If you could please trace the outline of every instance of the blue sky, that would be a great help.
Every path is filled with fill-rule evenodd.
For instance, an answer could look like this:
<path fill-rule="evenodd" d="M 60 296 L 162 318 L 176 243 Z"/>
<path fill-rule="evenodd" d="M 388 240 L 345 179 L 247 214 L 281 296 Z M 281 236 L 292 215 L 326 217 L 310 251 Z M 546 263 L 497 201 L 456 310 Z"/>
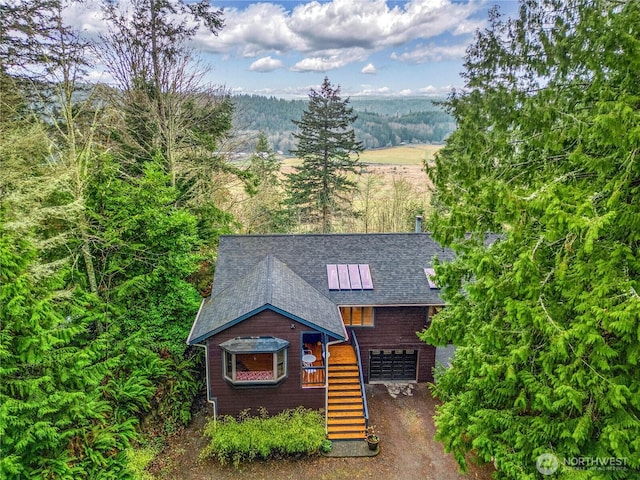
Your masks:
<path fill-rule="evenodd" d="M 215 84 L 223 85 L 235 92 L 283 97 L 307 96 L 310 87 L 318 87 L 325 75 L 335 84 L 339 84 L 344 95 L 382 95 L 391 96 L 414 95 L 446 95 L 452 87 L 460 87 L 464 51 L 473 39 L 475 30 L 485 27 L 489 7 L 497 4 L 505 15 L 513 14 L 517 9 L 516 0 L 417 0 L 401 1 L 379 0 L 268 1 L 236 0 L 213 0 L 213 5 L 224 9 L 225 27 L 217 37 L 199 32 L 194 45 L 201 53 L 202 58 L 213 67 L 206 79 Z M 89 32 L 101 29 L 99 16 L 85 5 L 69 15 L 73 23 Z M 98 62 L 96 73 L 101 70 Z"/>

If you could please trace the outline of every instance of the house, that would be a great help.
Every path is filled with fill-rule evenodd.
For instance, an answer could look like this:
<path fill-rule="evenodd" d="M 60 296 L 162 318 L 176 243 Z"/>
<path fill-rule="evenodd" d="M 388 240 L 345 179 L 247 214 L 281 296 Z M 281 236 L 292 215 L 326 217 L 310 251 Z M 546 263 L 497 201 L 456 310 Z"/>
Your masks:
<path fill-rule="evenodd" d="M 221 237 L 212 293 L 203 301 L 186 343 L 204 347 L 206 356 L 207 395 L 214 408 L 214 415 L 237 414 L 243 410 L 264 407 L 272 414 L 301 405 L 327 411 L 327 431 L 330 439 L 362 438 L 368 419 L 364 383 L 432 381 L 437 349 L 418 340 L 416 333 L 429 326 L 431 317 L 443 304 L 433 278 L 432 259 L 449 260 L 454 254 L 442 248 L 427 233 L 390 233 L 381 234 L 232 235 Z"/>

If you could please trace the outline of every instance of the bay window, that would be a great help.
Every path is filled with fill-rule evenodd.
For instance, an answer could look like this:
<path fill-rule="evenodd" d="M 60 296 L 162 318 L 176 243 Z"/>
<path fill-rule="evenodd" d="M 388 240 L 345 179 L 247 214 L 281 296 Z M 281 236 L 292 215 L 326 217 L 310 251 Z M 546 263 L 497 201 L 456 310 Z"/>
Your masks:
<path fill-rule="evenodd" d="M 273 337 L 238 337 L 220 344 L 223 354 L 223 370 L 225 380 L 235 385 L 256 384 L 277 384 L 287 377 L 287 350 L 289 346 L 289 341 Z"/>

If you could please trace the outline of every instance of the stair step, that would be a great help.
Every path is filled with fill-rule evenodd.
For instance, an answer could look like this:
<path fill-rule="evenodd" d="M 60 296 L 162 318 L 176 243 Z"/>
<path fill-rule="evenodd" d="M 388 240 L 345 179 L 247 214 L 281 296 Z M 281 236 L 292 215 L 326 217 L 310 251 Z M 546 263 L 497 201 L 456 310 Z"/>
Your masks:
<path fill-rule="evenodd" d="M 333 401 L 333 403 L 339 402 L 341 398 L 342 399 L 354 399 L 354 398 L 358 399 L 362 402 L 362 395 L 358 392 L 359 393 L 355 393 L 351 394 L 352 393 L 344 394 L 330 394 L 328 395 L 328 399 Z"/>
<path fill-rule="evenodd" d="M 328 375 L 330 379 L 331 378 L 337 379 L 338 378 L 354 378 L 359 380 L 359 373 L 356 369 L 352 371 L 342 371 L 338 372 L 330 371 Z"/>
<path fill-rule="evenodd" d="M 357 410 L 341 411 L 335 411 L 328 413 L 328 419 L 343 419 L 360 418 L 361 421 L 363 417 L 362 408 Z"/>
<path fill-rule="evenodd" d="M 355 390 L 360 391 L 360 383 L 353 381 L 350 382 L 346 381 L 337 382 L 329 383 L 329 391 Z"/>
<path fill-rule="evenodd" d="M 342 405 L 338 403 L 334 405 L 330 405 L 329 413 L 341 413 L 349 411 L 358 411 L 362 415 L 363 407 L 362 403 L 356 403 L 342 404 Z"/>
<path fill-rule="evenodd" d="M 355 383 L 353 384 L 342 384 L 341 386 L 333 388 L 329 388 L 329 393 L 334 393 L 336 394 L 354 392 L 361 393 L 360 385 Z"/>
<path fill-rule="evenodd" d="M 329 406 L 346 404 L 357 404 L 362 405 L 363 402 L 361 397 L 334 397 L 328 399 Z"/>
<path fill-rule="evenodd" d="M 361 415 L 359 419 L 355 417 L 339 418 L 329 418 L 327 423 L 329 427 L 348 426 L 358 426 L 363 432 L 364 430 L 365 423 Z"/>
<path fill-rule="evenodd" d="M 329 396 L 332 397 L 338 397 L 341 395 L 348 397 L 352 397 L 354 395 L 358 395 L 362 396 L 362 392 L 359 390 L 361 389 L 356 386 L 351 387 L 353 388 L 345 388 L 338 390 L 329 390 Z"/>
<path fill-rule="evenodd" d="M 360 433 L 364 437 L 365 425 L 363 420 L 362 425 L 342 425 L 336 426 L 328 425 L 328 432 L 331 433 L 344 432 Z"/>
<path fill-rule="evenodd" d="M 340 382 L 329 386 L 329 392 L 352 391 L 361 391 L 359 382 Z"/>
<path fill-rule="evenodd" d="M 329 391 L 333 390 L 337 391 L 338 390 L 350 390 L 354 388 L 358 390 L 360 390 L 360 382 L 339 382 L 341 383 L 336 383 L 332 385 L 330 383 L 329 387 Z"/>
<path fill-rule="evenodd" d="M 328 436 L 329 440 L 363 440 L 365 437 L 363 433 L 342 433 L 340 434 L 329 434 Z"/>
<path fill-rule="evenodd" d="M 356 426 L 363 429 L 365 424 L 364 420 L 361 418 L 359 419 L 350 417 L 348 418 L 332 418 L 328 419 L 328 425 L 331 427 L 335 427 L 339 426 L 344 427 L 352 427 Z"/>

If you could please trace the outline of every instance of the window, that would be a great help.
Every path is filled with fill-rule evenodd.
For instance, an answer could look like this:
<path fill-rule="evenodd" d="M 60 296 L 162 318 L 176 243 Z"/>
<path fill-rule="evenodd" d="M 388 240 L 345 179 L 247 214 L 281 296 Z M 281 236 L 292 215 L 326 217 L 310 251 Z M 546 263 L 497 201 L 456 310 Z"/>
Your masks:
<path fill-rule="evenodd" d="M 340 307 L 341 313 L 345 326 L 373 326 L 374 322 L 373 307 Z"/>
<path fill-rule="evenodd" d="M 248 338 L 235 338 L 225 342 L 220 345 L 223 351 L 223 370 L 225 379 L 234 384 L 274 384 L 284 380 L 287 374 L 287 349 L 289 345 L 288 341 L 272 337 L 250 337 Z"/>

